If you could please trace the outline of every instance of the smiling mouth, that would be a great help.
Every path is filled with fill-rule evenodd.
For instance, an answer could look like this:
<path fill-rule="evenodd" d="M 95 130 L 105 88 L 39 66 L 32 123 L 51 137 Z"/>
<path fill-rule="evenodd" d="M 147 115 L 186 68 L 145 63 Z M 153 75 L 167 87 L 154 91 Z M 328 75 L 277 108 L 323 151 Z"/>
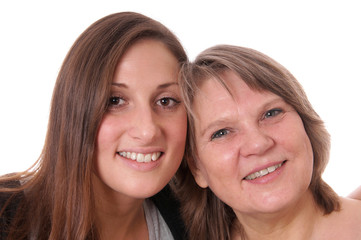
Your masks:
<path fill-rule="evenodd" d="M 116 153 L 122 157 L 136 161 L 141 163 L 145 163 L 158 160 L 159 158 L 162 154 L 162 152 L 155 152 L 146 154 L 131 152 L 126 152 L 122 151 L 124 152 L 118 152 Z"/>
<path fill-rule="evenodd" d="M 273 172 L 277 169 L 281 167 L 286 161 L 283 161 L 283 162 L 269 167 L 253 173 L 245 177 L 244 180 L 254 180 L 254 179 L 262 177 L 268 175 L 268 174 Z"/>

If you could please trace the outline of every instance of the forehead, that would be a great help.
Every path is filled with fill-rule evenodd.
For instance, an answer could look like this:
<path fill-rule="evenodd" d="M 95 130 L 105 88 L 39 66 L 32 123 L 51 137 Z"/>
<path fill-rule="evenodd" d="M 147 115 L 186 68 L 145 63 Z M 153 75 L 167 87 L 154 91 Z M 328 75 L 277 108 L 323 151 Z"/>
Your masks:
<path fill-rule="evenodd" d="M 175 62 L 177 62 L 177 59 L 169 49 L 162 41 L 154 39 L 149 39 L 141 39 L 132 44 L 125 52 L 121 58 L 119 62 L 121 65 L 132 64 L 145 64 L 149 65 L 152 64 L 156 64 L 162 61 L 167 62 L 171 59 L 171 66 Z M 155 61 L 156 58 L 159 61 Z"/>
<path fill-rule="evenodd" d="M 230 114 L 229 110 L 236 108 L 236 102 L 234 96 L 237 93 L 231 89 L 237 88 L 237 89 L 241 90 L 248 86 L 239 77 L 234 74 L 223 74 L 218 77 L 221 77 L 226 86 L 223 85 L 217 77 L 211 77 L 203 80 L 199 86 L 198 90 L 194 96 L 193 105 L 193 114 L 195 122 L 202 125 L 216 117 L 220 117 L 225 116 Z"/>
<path fill-rule="evenodd" d="M 226 71 L 221 73 L 216 77 L 212 77 L 206 78 L 200 82 L 198 90 L 195 95 L 193 105 L 196 109 L 200 105 L 204 103 L 210 104 L 214 103 L 218 103 L 224 101 L 234 101 L 234 96 L 242 92 L 246 89 L 249 90 L 249 88 L 245 82 L 237 75 L 231 71 Z"/>
<path fill-rule="evenodd" d="M 231 70 L 227 70 L 222 72 L 221 72 L 216 76 L 205 77 L 205 78 L 198 81 L 198 90 L 195 94 L 194 99 L 207 98 L 211 96 L 220 95 L 228 95 L 233 99 L 238 98 L 235 96 L 244 96 L 248 94 L 265 95 L 270 95 L 277 96 L 283 98 L 277 94 L 270 90 L 268 90 L 257 81 L 251 80 L 250 85 L 245 82 L 238 74 Z"/>
<path fill-rule="evenodd" d="M 208 121 L 211 119 L 234 114 L 236 113 L 233 111 L 240 111 L 243 109 L 256 109 L 258 106 L 277 99 L 281 100 L 282 98 L 275 94 L 265 90 L 262 91 L 250 88 L 242 79 L 240 76 L 230 71 L 226 71 L 219 76 L 226 86 L 223 86 L 219 79 L 212 77 L 204 80 L 199 87 L 199 89 L 196 93 L 193 104 L 193 110 L 195 115 L 195 119 L 198 119 L 202 121 Z"/>
<path fill-rule="evenodd" d="M 176 58 L 162 41 L 150 39 L 142 39 L 133 44 L 125 53 L 119 61 L 116 67 L 113 79 L 113 82 L 121 83 L 126 82 L 128 83 L 138 79 L 143 84 L 147 83 L 151 84 L 155 81 L 166 82 L 172 81 L 176 82 L 179 69 L 179 64 Z"/>

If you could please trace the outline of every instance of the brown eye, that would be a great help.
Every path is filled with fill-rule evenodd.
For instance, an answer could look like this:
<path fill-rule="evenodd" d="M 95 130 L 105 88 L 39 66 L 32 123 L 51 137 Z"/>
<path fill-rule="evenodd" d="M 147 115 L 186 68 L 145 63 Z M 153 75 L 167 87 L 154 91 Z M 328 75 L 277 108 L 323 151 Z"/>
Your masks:
<path fill-rule="evenodd" d="M 113 96 L 108 99 L 108 109 L 112 109 L 120 107 L 124 105 L 125 104 L 125 100 L 123 98 L 115 96 Z"/>
<path fill-rule="evenodd" d="M 160 100 L 160 104 L 164 106 L 168 106 L 170 103 L 170 99 L 164 98 Z"/>
<path fill-rule="evenodd" d="M 179 104 L 180 102 L 173 98 L 167 97 L 163 98 L 162 98 L 157 101 L 157 104 L 161 106 L 162 107 L 167 108 L 171 108 Z"/>
<path fill-rule="evenodd" d="M 109 104 L 112 105 L 118 105 L 123 103 L 124 101 L 122 98 L 118 97 L 111 97 L 109 100 Z"/>

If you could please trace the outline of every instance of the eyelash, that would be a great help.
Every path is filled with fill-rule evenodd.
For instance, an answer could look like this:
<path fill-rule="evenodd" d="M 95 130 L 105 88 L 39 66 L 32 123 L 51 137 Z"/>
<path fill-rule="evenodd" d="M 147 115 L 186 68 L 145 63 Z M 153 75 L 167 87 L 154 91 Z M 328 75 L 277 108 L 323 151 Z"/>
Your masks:
<path fill-rule="evenodd" d="M 212 134 L 211 139 L 212 140 L 217 139 L 215 138 L 220 138 L 228 134 L 230 131 L 226 129 L 221 129 L 219 130 L 218 130 Z"/>
<path fill-rule="evenodd" d="M 268 111 L 264 114 L 262 119 L 266 119 L 272 117 L 274 117 L 278 115 L 283 112 L 283 110 L 278 108 L 274 108 L 276 109 L 272 109 Z"/>
<path fill-rule="evenodd" d="M 155 104 L 163 109 L 167 110 L 169 109 L 170 110 L 174 108 L 182 102 L 172 97 L 162 97 L 155 102 Z M 115 110 L 119 108 L 120 108 L 126 104 L 127 104 L 126 100 L 124 98 L 116 96 L 110 96 L 108 100 L 108 104 L 107 109 L 110 110 Z"/>
<path fill-rule="evenodd" d="M 163 97 L 161 98 L 160 99 L 156 101 L 157 106 L 158 105 L 162 108 L 166 109 L 170 109 L 174 108 L 182 102 L 174 98 L 170 97 Z M 161 101 L 167 101 L 166 105 L 161 104 L 164 103 Z M 168 105 L 172 104 L 171 105 L 171 106 Z M 169 103 L 172 102 L 174 103 Z"/>
<path fill-rule="evenodd" d="M 262 119 L 266 119 L 277 116 L 283 112 L 283 110 L 278 108 L 276 108 L 268 111 L 263 115 Z M 224 128 L 219 130 L 218 130 L 211 135 L 211 140 L 212 140 L 223 137 L 224 136 L 230 133 L 230 130 Z"/>
<path fill-rule="evenodd" d="M 125 99 L 121 97 L 115 96 L 110 96 L 108 100 L 108 104 L 107 109 L 112 110 L 122 107 L 125 103 Z M 122 100 L 123 103 L 119 104 Z"/>

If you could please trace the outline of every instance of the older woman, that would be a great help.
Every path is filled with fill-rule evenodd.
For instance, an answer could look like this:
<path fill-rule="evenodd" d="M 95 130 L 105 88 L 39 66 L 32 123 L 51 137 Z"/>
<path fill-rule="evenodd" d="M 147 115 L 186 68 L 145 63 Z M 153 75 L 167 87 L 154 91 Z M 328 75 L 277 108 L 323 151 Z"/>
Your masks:
<path fill-rule="evenodd" d="M 187 161 L 191 174 L 184 165 L 182 174 L 179 179 L 179 196 L 183 198 L 183 211 L 191 239 L 342 239 L 361 239 L 361 202 L 340 197 L 322 180 L 321 176 L 328 162 L 330 139 L 322 121 L 310 104 L 301 86 L 285 68 L 270 58 L 254 50 L 240 47 L 223 45 L 207 49 L 198 56 L 193 64 L 187 65 L 183 68 L 183 81 L 182 85 L 185 102 L 189 112 L 189 147 L 186 154 Z"/>

